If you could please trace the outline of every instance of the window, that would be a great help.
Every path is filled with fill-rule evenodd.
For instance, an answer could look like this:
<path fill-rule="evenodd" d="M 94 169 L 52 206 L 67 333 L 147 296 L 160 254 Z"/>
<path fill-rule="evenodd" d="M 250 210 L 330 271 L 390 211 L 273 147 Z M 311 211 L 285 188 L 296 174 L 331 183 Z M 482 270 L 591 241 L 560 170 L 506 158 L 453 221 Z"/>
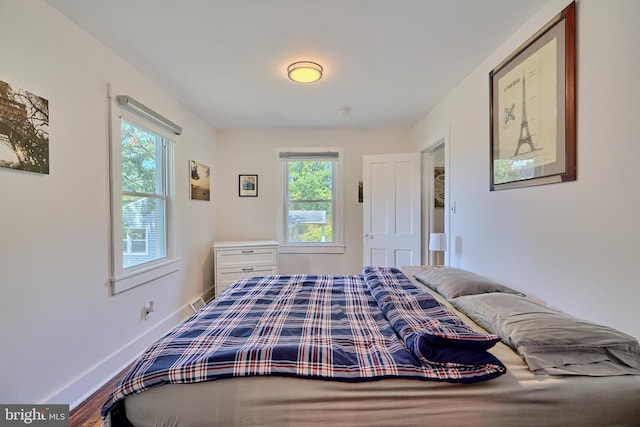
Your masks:
<path fill-rule="evenodd" d="M 175 136 L 158 124 L 158 115 L 130 98 L 118 96 L 111 105 L 111 190 L 112 268 L 111 275 L 112 293 L 118 293 L 175 271 L 180 267 L 173 248 L 174 237 L 173 214 L 173 148 Z"/>
<path fill-rule="evenodd" d="M 167 253 L 165 216 L 169 194 L 167 190 L 166 170 L 168 149 L 170 142 L 166 142 L 163 137 L 145 129 L 130 121 L 121 119 L 121 164 L 122 224 L 123 242 L 125 238 L 128 246 L 123 248 L 123 267 L 128 268 L 165 257 Z M 147 253 L 146 257 L 139 256 L 140 251 L 130 251 L 134 241 L 140 250 L 140 240 L 146 240 L 147 234 L 149 230 L 149 238 L 154 244 Z M 144 235 L 140 232 L 144 230 Z"/>
<path fill-rule="evenodd" d="M 281 241 L 280 252 L 287 253 L 344 253 L 342 237 L 342 149 L 326 148 L 313 149 L 307 148 L 288 149 L 278 149 L 281 174 L 281 207 L 278 213 L 278 233 Z"/>

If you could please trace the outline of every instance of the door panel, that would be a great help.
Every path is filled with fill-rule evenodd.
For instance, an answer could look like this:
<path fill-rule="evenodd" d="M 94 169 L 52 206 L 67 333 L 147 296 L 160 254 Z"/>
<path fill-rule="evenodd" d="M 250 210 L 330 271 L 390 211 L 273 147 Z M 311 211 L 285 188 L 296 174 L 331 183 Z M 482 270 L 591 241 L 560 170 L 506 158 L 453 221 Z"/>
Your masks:
<path fill-rule="evenodd" d="M 369 201 L 371 205 L 371 213 L 370 217 L 371 223 L 371 231 L 377 233 L 388 233 L 389 227 L 387 208 L 387 200 L 389 196 L 389 189 L 387 183 L 389 179 L 387 175 L 388 173 L 386 164 L 384 162 L 380 163 L 371 163 L 371 168 L 368 175 L 370 182 L 370 188 Z M 367 198 L 365 196 L 365 206 Z"/>
<path fill-rule="evenodd" d="M 411 166 L 410 162 L 397 162 L 395 165 L 395 193 L 394 197 L 395 227 L 396 233 L 402 235 L 411 235 L 415 226 L 412 216 L 412 211 L 410 208 L 414 202 L 412 193 L 413 185 L 407 185 L 411 180 Z"/>
<path fill-rule="evenodd" d="M 369 265 L 373 265 L 380 266 L 389 265 L 390 262 L 389 251 L 385 249 L 378 249 L 372 248 L 370 251 L 371 262 L 363 264 L 366 266 Z"/>
<path fill-rule="evenodd" d="M 363 212 L 363 265 L 369 265 L 400 267 L 407 265 L 419 265 L 421 240 L 420 231 L 420 153 L 404 153 L 391 155 L 363 156 L 363 181 L 364 189 Z"/>
<path fill-rule="evenodd" d="M 404 266 L 415 265 L 414 260 L 414 255 L 413 251 L 409 250 L 402 250 L 400 249 L 395 251 L 395 266 L 400 267 Z"/>

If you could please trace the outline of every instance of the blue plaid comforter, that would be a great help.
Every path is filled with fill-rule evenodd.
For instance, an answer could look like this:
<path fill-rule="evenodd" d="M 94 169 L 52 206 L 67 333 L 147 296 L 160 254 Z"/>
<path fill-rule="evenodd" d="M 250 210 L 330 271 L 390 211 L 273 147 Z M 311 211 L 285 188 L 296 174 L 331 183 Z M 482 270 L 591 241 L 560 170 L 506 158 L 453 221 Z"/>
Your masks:
<path fill-rule="evenodd" d="M 343 381 L 364 381 L 395 377 L 428 380 L 470 383 L 491 379 L 507 372 L 505 366 L 486 350 L 500 340 L 498 336 L 476 333 L 464 324 L 450 309 L 442 305 L 423 289 L 415 286 L 396 268 L 366 267 L 361 275 L 290 275 L 253 277 L 236 282 L 221 295 L 147 349 L 126 375 L 102 409 L 103 418 L 107 416 L 116 403 L 129 396 L 159 385 L 171 383 L 192 383 L 239 376 L 277 375 Z"/>

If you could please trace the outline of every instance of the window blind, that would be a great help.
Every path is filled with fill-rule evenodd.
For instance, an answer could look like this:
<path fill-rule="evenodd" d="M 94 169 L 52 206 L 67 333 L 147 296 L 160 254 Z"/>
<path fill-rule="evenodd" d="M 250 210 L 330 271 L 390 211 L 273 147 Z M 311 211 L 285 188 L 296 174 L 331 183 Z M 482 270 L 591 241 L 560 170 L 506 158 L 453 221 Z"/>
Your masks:
<path fill-rule="evenodd" d="M 168 119 L 157 113 L 151 109 L 127 95 L 118 95 L 116 98 L 119 106 L 126 108 L 171 131 L 177 135 L 181 135 L 182 131 L 182 128 Z"/>

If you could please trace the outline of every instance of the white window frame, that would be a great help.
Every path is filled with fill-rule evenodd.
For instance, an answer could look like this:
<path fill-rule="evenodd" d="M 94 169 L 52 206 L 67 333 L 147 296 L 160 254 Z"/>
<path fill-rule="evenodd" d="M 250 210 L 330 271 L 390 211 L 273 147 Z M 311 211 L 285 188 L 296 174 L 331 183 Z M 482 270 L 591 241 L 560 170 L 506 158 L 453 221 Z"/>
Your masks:
<path fill-rule="evenodd" d="M 174 144 L 177 136 L 156 123 L 152 119 L 119 105 L 115 98 L 120 94 L 109 85 L 108 92 L 110 115 L 110 183 L 111 205 L 111 226 L 110 281 L 112 294 L 117 294 L 146 283 L 179 270 L 181 266 L 181 260 L 177 255 L 175 244 L 175 194 L 174 171 Z M 121 123 L 123 119 L 162 137 L 166 141 L 163 145 L 164 155 L 163 169 L 164 183 L 164 193 L 166 197 L 165 227 L 166 239 L 166 256 L 149 262 L 125 268 L 123 267 L 122 208 L 121 149 Z"/>
<path fill-rule="evenodd" d="M 344 149 L 340 147 L 277 147 L 276 152 L 277 172 L 278 179 L 277 194 L 276 232 L 280 243 L 278 249 L 279 253 L 314 253 L 318 254 L 327 253 L 344 253 L 344 238 L 343 167 Z M 332 242 L 288 242 L 287 233 L 287 209 L 286 205 L 287 175 L 286 162 L 280 156 L 286 153 L 299 153 L 301 158 L 304 158 L 304 154 L 315 155 L 320 155 L 324 153 L 339 153 L 335 164 L 334 173 L 334 202 L 333 211 L 334 220 Z M 324 160 L 319 156 L 317 160 Z"/>

